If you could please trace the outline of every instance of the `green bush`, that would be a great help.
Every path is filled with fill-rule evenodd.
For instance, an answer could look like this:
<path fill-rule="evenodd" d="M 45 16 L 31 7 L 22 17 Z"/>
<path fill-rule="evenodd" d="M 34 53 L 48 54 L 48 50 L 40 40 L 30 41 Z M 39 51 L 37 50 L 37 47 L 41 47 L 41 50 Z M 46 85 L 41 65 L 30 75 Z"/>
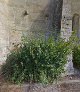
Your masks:
<path fill-rule="evenodd" d="M 42 83 L 51 83 L 58 78 L 59 78 L 59 77 L 64 71 L 64 66 L 66 63 L 67 59 L 67 55 L 71 52 L 70 48 L 70 44 L 68 42 L 64 42 L 63 40 L 54 41 L 54 40 L 51 36 L 49 39 L 45 40 L 30 40 L 32 41 L 23 40 L 21 44 L 17 45 L 15 50 L 12 50 L 10 54 L 8 56 L 6 62 L 2 67 L 2 71 L 4 76 L 7 80 L 12 82 L 15 83 L 23 83 L 27 82 L 30 83 L 34 82 L 39 83 L 37 82 Z"/>
<path fill-rule="evenodd" d="M 73 50 L 73 63 L 75 68 L 79 68 L 80 70 L 80 45 L 76 46 L 75 46 Z"/>

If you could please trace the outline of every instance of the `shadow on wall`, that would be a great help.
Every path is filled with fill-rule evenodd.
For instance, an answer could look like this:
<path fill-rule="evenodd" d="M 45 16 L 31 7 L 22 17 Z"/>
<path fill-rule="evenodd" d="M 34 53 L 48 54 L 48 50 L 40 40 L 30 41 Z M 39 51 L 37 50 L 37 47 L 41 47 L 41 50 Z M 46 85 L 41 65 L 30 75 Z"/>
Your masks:
<path fill-rule="evenodd" d="M 45 34 L 47 38 L 50 34 L 54 35 L 53 34 L 57 35 L 57 33 L 60 33 L 61 22 L 62 10 L 62 4 L 63 0 L 37 0 L 38 1 L 34 0 L 36 1 L 30 0 L 13 0 L 15 1 L 9 0 L 8 4 L 10 8 L 9 11 L 9 15 L 12 17 L 8 18 L 11 20 L 9 21 L 13 21 L 15 25 L 13 25 L 13 28 L 12 26 L 10 31 L 15 30 L 13 31 L 23 32 L 21 33 L 29 38 L 37 37 L 38 38 L 42 36 L 44 37 Z M 12 37 L 11 35 L 10 37 Z M 14 39 L 13 37 L 12 39 Z"/>

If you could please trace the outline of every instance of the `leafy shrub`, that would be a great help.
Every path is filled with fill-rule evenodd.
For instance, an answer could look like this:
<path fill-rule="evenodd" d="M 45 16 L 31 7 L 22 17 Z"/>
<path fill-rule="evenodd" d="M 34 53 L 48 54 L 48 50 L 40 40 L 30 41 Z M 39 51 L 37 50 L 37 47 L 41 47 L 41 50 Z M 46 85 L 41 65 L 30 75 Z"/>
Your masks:
<path fill-rule="evenodd" d="M 51 83 L 58 78 L 61 74 L 62 73 L 64 72 L 64 65 L 65 65 L 67 60 L 67 56 L 71 50 L 70 49 L 70 44 L 67 42 L 62 41 L 64 40 L 59 40 L 55 42 L 53 38 L 51 36 L 49 39 L 45 40 L 30 40 L 32 41 L 23 40 L 21 44 L 17 45 L 15 50 L 12 50 L 10 54 L 8 56 L 5 64 L 3 65 L 2 70 L 4 77 L 8 80 L 14 83 L 23 83 L 27 82 L 32 83 L 32 82 L 47 83 Z"/>
<path fill-rule="evenodd" d="M 79 68 L 80 70 L 80 45 L 76 46 L 75 46 L 73 50 L 73 63 L 75 68 Z"/>

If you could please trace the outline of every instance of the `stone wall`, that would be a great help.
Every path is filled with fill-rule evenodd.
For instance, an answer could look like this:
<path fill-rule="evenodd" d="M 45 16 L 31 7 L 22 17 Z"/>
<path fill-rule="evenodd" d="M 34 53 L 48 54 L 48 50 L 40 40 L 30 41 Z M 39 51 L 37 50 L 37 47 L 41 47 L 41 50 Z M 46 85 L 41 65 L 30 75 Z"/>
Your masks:
<path fill-rule="evenodd" d="M 57 24 L 60 24 L 61 14 L 61 10 L 62 10 L 60 6 L 61 6 L 62 0 L 0 0 L 0 64 L 1 62 L 1 61 L 5 61 L 6 57 L 7 54 L 10 48 L 9 47 L 13 45 L 15 43 L 19 43 L 21 40 L 21 36 L 24 35 L 28 38 L 40 37 L 44 37 L 44 35 L 48 36 L 48 35 L 56 33 L 56 35 L 60 31 L 56 32 L 52 29 L 57 29 L 61 26 Z M 66 38 L 66 42 L 68 40 L 71 35 L 72 31 L 72 20 L 73 14 L 77 13 L 80 14 L 80 10 L 79 12 L 80 6 L 80 0 L 63 0 L 63 6 L 62 19 L 61 34 L 62 38 Z M 59 4 L 59 8 L 58 6 Z M 55 26 L 56 25 L 58 26 Z"/>
<path fill-rule="evenodd" d="M 64 39 L 65 37 L 67 41 L 71 35 L 72 31 L 77 30 L 78 31 L 78 35 L 80 38 L 80 0 L 63 0 L 63 6 L 62 17 L 62 21 L 61 25 L 62 23 L 61 28 L 61 35 Z M 75 14 L 76 16 L 74 19 Z M 73 28 L 73 29 L 72 30 L 72 28 Z"/>
<path fill-rule="evenodd" d="M 0 64 L 1 62 L 1 61 L 5 61 L 6 57 L 8 51 L 10 46 L 11 46 L 15 43 L 16 43 L 20 42 L 21 38 L 22 35 L 26 35 L 28 37 L 26 38 L 31 38 L 36 35 L 37 36 L 39 36 L 41 32 L 43 34 L 46 32 L 44 31 L 48 32 L 48 34 L 50 33 L 52 29 L 52 25 L 53 15 L 52 15 L 54 4 L 54 0 L 0 0 Z"/>
<path fill-rule="evenodd" d="M 70 0 L 72 1 L 71 6 L 72 8 L 71 9 L 72 13 L 71 11 L 73 17 L 76 13 L 79 17 L 79 20 L 76 19 L 75 22 L 77 21 L 76 26 L 78 27 L 76 28 L 75 26 L 77 33 L 77 34 L 80 39 L 80 0 Z M 73 29 L 73 31 L 74 31 L 74 30 Z"/>
<path fill-rule="evenodd" d="M 60 24 L 61 18 L 61 11 L 62 11 L 60 7 L 62 3 L 62 0 L 61 1 L 61 2 L 58 0 L 0 0 L 0 21 L 1 19 L 0 24 L 0 54 L 1 54 L 0 57 L 0 62 L 3 61 L 5 61 L 7 53 L 12 45 L 15 43 L 15 44 L 20 42 L 21 40 L 21 36 L 23 35 L 27 37 L 28 39 L 36 37 L 38 38 L 39 37 L 44 37 L 46 34 L 46 37 L 51 34 L 56 33 L 53 30 L 53 26 L 55 30 L 56 29 L 60 28 L 60 25 L 57 24 Z M 59 7 L 57 7 L 58 5 L 56 4 L 59 4 Z M 55 25 L 56 23 L 56 27 Z"/>
<path fill-rule="evenodd" d="M 77 35 L 80 39 L 80 16 L 79 18 L 80 14 L 80 0 L 63 0 L 63 8 L 62 15 L 61 30 L 61 35 L 63 39 L 64 37 L 65 41 L 69 40 L 70 35 L 71 37 L 72 31 L 77 31 Z M 72 60 L 72 55 L 70 55 L 69 54 L 68 59 L 65 69 L 66 67 L 68 71 L 68 75 L 69 74 L 74 72 Z"/>
<path fill-rule="evenodd" d="M 71 1 L 69 0 L 63 0 L 63 5 L 62 16 L 61 29 L 61 37 L 65 39 L 65 41 L 68 41 L 72 33 L 72 20 L 71 7 Z M 65 66 L 66 74 L 69 74 L 67 75 L 72 74 L 74 73 L 74 70 L 72 60 L 72 54 L 71 54 L 66 57 L 68 57 L 67 64 Z"/>

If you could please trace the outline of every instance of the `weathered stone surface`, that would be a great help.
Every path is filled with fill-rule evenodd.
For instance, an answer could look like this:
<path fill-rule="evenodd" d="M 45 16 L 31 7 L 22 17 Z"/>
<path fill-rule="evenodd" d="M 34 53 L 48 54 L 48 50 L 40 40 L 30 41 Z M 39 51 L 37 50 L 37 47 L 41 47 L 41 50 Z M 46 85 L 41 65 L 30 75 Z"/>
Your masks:
<path fill-rule="evenodd" d="M 16 85 L 12 85 L 8 84 L 0 85 L 0 92 L 80 92 L 80 80 L 72 80 L 68 79 L 67 81 L 60 81 L 59 83 L 45 86 L 41 84 L 28 84 Z"/>
<path fill-rule="evenodd" d="M 62 4 L 62 0 L 61 1 L 60 3 L 59 0 L 0 0 L 0 34 L 1 32 L 0 37 L 1 40 L 0 41 L 1 46 L 0 49 L 1 53 L 0 62 L 5 60 L 6 59 L 5 57 L 7 56 L 3 55 L 3 53 L 7 54 L 7 49 L 8 48 L 14 43 L 20 42 L 21 38 L 22 34 L 23 35 L 27 36 L 28 39 L 32 38 L 37 37 L 37 38 L 42 36 L 43 38 L 45 34 L 46 35 L 49 36 L 47 35 L 53 34 L 54 30 L 53 32 L 53 27 L 54 25 L 54 29 L 58 29 L 60 27 L 61 13 L 60 11 L 61 11 L 60 5 Z M 57 4 L 59 4 L 59 7 L 57 7 Z M 6 52 L 4 52 L 4 50 L 5 48 L 6 50 L 5 50 Z M 59 11 L 60 13 L 58 13 Z M 59 19 L 59 23 L 58 21 Z"/>
<path fill-rule="evenodd" d="M 0 86 L 0 92 L 58 92 L 59 90 L 56 85 L 49 86 L 47 87 L 48 86 L 44 87 L 43 85 L 36 84 L 32 84 L 30 85 L 27 84 L 23 85 L 19 85 L 21 86 L 17 85 L 6 85 Z"/>
<path fill-rule="evenodd" d="M 9 51 L 8 48 L 14 44 L 12 43 L 19 43 L 21 39 L 22 34 L 23 35 L 27 36 L 27 38 L 40 37 L 44 34 L 47 36 L 54 33 L 56 34 L 60 33 L 59 31 L 55 33 L 53 29 L 59 30 L 58 29 L 60 26 L 61 12 L 61 7 L 60 7 L 62 0 L 0 0 L 0 64 L 4 61 L 6 60 L 6 56 Z M 63 0 L 62 20 L 61 22 L 61 34 L 62 38 L 63 38 L 67 41 L 71 35 L 72 31 L 72 18 L 75 13 L 80 14 L 80 0 Z M 70 59 L 71 62 L 72 57 L 68 58 Z M 80 32 L 80 31 L 78 32 L 79 34 Z M 79 21 L 80 23 L 80 18 Z M 70 62 L 68 63 L 71 64 Z M 80 27 L 80 24 L 79 25 Z"/>
<path fill-rule="evenodd" d="M 72 33 L 72 20 L 71 7 L 71 1 L 69 0 L 63 0 L 63 7 L 62 16 L 62 20 L 61 25 L 62 23 L 61 28 L 61 37 L 65 39 L 65 41 L 68 41 Z M 65 66 L 66 74 L 70 74 L 74 73 L 74 70 L 72 60 L 72 55 L 68 55 L 68 57 L 67 64 Z"/>
<path fill-rule="evenodd" d="M 53 13 L 54 8 L 52 8 L 54 5 L 54 0 L 26 0 L 0 0 L 0 62 L 1 62 L 5 61 L 8 50 L 9 47 L 12 46 L 13 43 L 17 43 L 20 42 L 21 38 L 22 35 L 26 35 L 29 38 L 31 38 L 36 35 L 39 36 L 38 34 L 42 33 L 43 34 L 49 31 L 50 30 L 52 30 Z"/>

